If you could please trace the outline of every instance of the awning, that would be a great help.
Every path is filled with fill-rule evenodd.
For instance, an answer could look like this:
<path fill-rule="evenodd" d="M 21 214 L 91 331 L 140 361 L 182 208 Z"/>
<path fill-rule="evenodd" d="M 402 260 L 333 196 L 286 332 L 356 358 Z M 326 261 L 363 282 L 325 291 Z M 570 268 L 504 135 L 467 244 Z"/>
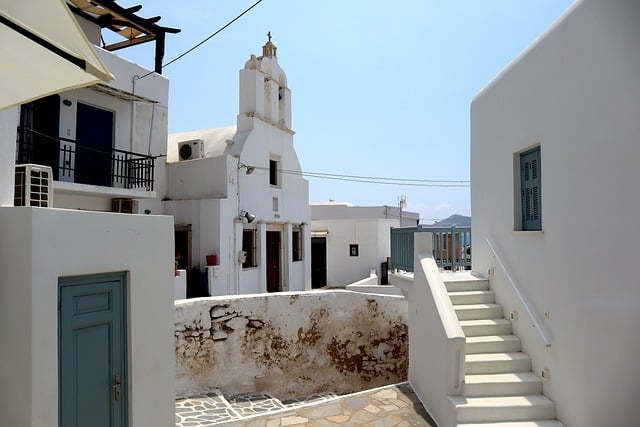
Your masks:
<path fill-rule="evenodd" d="M 0 67 L 0 110 L 9 107 L 66 90 L 89 85 L 102 81 L 109 81 L 114 78 L 102 63 L 73 16 L 64 0 L 12 0 L 0 2 L 0 56 L 2 60 Z"/>

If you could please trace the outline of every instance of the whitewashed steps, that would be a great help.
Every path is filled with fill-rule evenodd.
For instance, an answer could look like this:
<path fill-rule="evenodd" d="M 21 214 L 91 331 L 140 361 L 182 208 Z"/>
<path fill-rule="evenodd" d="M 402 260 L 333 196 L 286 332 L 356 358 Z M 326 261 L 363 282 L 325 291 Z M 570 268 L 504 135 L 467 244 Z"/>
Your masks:
<path fill-rule="evenodd" d="M 529 395 L 525 396 L 481 397 L 450 396 L 449 399 L 456 409 L 458 423 L 473 422 L 493 422 L 530 420 L 551 420 L 555 418 L 555 407 L 552 401 L 541 395 Z"/>
<path fill-rule="evenodd" d="M 562 423 L 555 420 L 555 408 L 553 402 L 542 395 L 542 380 L 531 372 L 531 362 L 529 356 L 521 352 L 521 343 L 519 338 L 512 334 L 512 326 L 510 321 L 504 318 L 502 306 L 495 303 L 495 295 L 489 288 L 488 281 L 479 279 L 470 275 L 445 273 L 443 279 L 455 311 L 466 337 L 465 372 L 465 379 L 462 396 L 448 396 L 455 408 L 458 427 L 564 427 Z"/>
<path fill-rule="evenodd" d="M 460 324 L 466 337 L 470 337 L 488 335 L 506 335 L 512 333 L 512 324 L 507 320 L 503 318 L 501 319 L 481 319 L 460 321 Z"/>
<path fill-rule="evenodd" d="M 468 397 L 493 396 L 530 395 L 542 394 L 542 384 L 540 378 L 530 372 L 511 372 L 500 374 L 471 374 L 465 375 L 465 381 L 463 390 L 463 394 Z"/>
<path fill-rule="evenodd" d="M 469 337 L 466 338 L 466 353 L 469 354 L 491 353 L 502 352 L 518 352 L 521 348 L 521 343 L 519 338 L 514 335 L 510 334 L 508 335 L 488 335 Z"/>
<path fill-rule="evenodd" d="M 502 305 L 486 303 L 484 304 L 453 305 L 454 309 L 459 320 L 468 320 L 489 319 L 502 318 L 503 314 Z"/>
<path fill-rule="evenodd" d="M 472 279 L 462 280 L 458 280 L 448 281 L 443 278 L 446 288 L 448 292 L 475 291 L 481 291 L 489 289 L 489 285 L 487 280 Z"/>
<path fill-rule="evenodd" d="M 485 290 L 477 290 L 475 291 L 463 291 L 449 292 L 449 294 L 452 304 L 457 305 L 466 304 L 489 303 L 495 303 L 495 296 L 493 291 Z"/>
<path fill-rule="evenodd" d="M 531 370 L 531 365 L 529 356 L 521 352 L 515 353 L 496 353 L 474 354 L 467 354 L 465 357 L 465 374 L 486 374 L 516 372 L 527 372 Z"/>
<path fill-rule="evenodd" d="M 539 420 L 535 421 L 521 421 L 501 422 L 497 423 L 493 422 L 487 423 L 457 424 L 457 427 L 564 427 L 564 425 L 558 421 L 554 420 Z"/>

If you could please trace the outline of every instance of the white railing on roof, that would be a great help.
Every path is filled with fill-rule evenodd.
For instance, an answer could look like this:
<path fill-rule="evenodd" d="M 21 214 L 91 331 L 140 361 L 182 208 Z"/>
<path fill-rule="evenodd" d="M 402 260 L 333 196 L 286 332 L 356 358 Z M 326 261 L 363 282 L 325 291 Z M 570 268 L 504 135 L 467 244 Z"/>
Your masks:
<path fill-rule="evenodd" d="M 505 275 L 508 281 L 527 313 L 532 322 L 532 326 L 537 330 L 542 340 L 546 347 L 551 347 L 551 343 L 544 332 L 538 317 L 534 311 L 530 307 L 515 281 L 510 274 L 506 266 L 489 238 L 485 238 L 485 240 L 494 257 Z"/>

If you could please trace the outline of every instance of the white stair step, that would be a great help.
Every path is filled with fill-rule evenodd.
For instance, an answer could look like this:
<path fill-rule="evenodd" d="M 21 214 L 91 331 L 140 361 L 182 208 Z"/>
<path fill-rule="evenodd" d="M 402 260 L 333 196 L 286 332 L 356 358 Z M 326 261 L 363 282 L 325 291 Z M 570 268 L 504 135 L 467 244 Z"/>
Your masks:
<path fill-rule="evenodd" d="M 469 291 L 480 291 L 489 289 L 489 281 L 484 279 L 452 280 L 449 279 L 443 275 L 443 281 L 448 292 L 452 292 Z"/>
<path fill-rule="evenodd" d="M 529 372 L 531 369 L 531 364 L 529 356 L 520 352 L 512 353 L 499 353 L 477 354 L 467 354 L 465 357 L 465 374 L 494 374 L 516 372 Z"/>
<path fill-rule="evenodd" d="M 466 337 L 466 353 L 469 354 L 490 353 L 513 352 L 519 352 L 521 349 L 521 343 L 519 338 L 514 335 L 488 335 L 484 336 Z"/>
<path fill-rule="evenodd" d="M 495 295 L 493 291 L 487 290 L 480 290 L 476 291 L 471 291 L 449 292 L 449 296 L 453 305 L 466 304 L 470 304 L 495 303 Z"/>
<path fill-rule="evenodd" d="M 556 420 L 540 420 L 536 421 L 521 421 L 503 422 L 495 423 L 493 422 L 489 423 L 485 423 L 457 424 L 457 427 L 566 427 L 562 423 Z"/>
<path fill-rule="evenodd" d="M 463 394 L 468 397 L 491 396 L 530 395 L 542 394 L 542 384 L 541 379 L 531 372 L 511 372 L 513 373 L 493 374 L 473 374 L 465 376 L 465 381 L 463 390 Z"/>
<path fill-rule="evenodd" d="M 470 305 L 457 305 L 453 307 L 459 320 L 467 320 L 488 319 L 503 318 L 503 310 L 501 305 L 495 304 L 472 304 Z"/>
<path fill-rule="evenodd" d="M 512 333 L 512 327 L 511 322 L 505 319 L 482 319 L 478 320 L 472 320 L 460 321 L 460 324 L 464 332 L 467 337 L 487 335 L 507 335 Z"/>
<path fill-rule="evenodd" d="M 449 399 L 455 407 L 456 411 L 456 418 L 458 423 L 485 422 L 523 421 L 526 420 L 555 420 L 555 407 L 552 401 L 541 395 L 529 395 L 527 396 L 482 397 L 449 396 Z"/>

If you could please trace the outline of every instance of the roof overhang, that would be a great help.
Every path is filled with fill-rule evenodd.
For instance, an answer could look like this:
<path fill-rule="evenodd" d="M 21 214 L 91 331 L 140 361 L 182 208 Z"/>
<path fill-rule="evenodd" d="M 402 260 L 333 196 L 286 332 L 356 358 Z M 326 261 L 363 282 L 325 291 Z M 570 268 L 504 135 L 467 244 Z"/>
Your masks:
<path fill-rule="evenodd" d="M 156 24 L 162 17 L 143 18 L 135 14 L 142 9 L 141 5 L 125 8 L 121 7 L 113 0 L 67 0 L 71 10 L 78 15 L 121 36 L 124 40 L 102 46 L 105 50 L 112 51 L 152 41 L 156 41 L 155 71 L 160 74 L 162 69 L 162 60 L 164 56 L 166 33 L 180 33 L 180 29 L 165 27 Z"/>
<path fill-rule="evenodd" d="M 109 81 L 114 78 L 99 58 L 71 13 L 64 0 L 3 1 L 0 10 L 0 56 L 2 60 L 0 67 L 0 79 L 3 83 L 3 88 L 0 92 L 0 110 L 65 90 L 91 85 L 103 81 Z"/>

